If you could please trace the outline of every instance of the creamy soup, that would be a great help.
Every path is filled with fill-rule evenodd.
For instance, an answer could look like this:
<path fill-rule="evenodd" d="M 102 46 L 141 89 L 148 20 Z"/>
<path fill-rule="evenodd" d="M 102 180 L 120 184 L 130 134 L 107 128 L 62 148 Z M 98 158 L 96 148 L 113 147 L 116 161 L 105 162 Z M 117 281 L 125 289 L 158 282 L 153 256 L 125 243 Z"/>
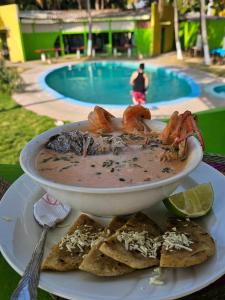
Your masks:
<path fill-rule="evenodd" d="M 164 162 L 160 161 L 164 148 L 159 141 L 155 140 L 146 145 L 144 138 L 137 138 L 137 140 L 133 139 L 127 142 L 126 138 L 126 145 L 120 153 L 114 154 L 110 151 L 105 151 L 107 153 L 91 155 L 77 155 L 71 151 L 63 152 L 57 152 L 44 146 L 38 154 L 36 160 L 36 168 L 42 176 L 55 182 L 72 185 L 90 187 L 119 187 L 146 183 L 173 176 L 184 168 L 186 162 L 176 160 L 169 162 Z M 96 137 L 97 141 L 100 137 Z"/>

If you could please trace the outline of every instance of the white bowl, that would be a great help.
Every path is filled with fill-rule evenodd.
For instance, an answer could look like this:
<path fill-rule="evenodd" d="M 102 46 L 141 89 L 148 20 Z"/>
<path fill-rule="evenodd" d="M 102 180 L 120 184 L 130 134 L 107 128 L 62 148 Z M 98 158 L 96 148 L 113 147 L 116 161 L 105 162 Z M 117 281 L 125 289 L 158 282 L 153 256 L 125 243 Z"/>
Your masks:
<path fill-rule="evenodd" d="M 137 185 L 113 188 L 103 188 L 83 187 L 58 183 L 52 181 L 41 176 L 36 169 L 34 164 L 37 154 L 50 137 L 63 131 L 69 131 L 72 129 L 81 129 L 87 127 L 87 121 L 83 121 L 83 122 L 68 124 L 49 130 L 32 139 L 25 147 L 21 153 L 20 158 L 20 164 L 25 173 L 38 183 L 48 193 L 60 201 L 70 204 L 72 208 L 88 213 L 100 216 L 108 216 L 129 214 L 148 208 L 157 202 L 169 196 L 177 187 L 182 180 L 200 164 L 203 154 L 202 149 L 197 139 L 193 137 L 188 138 L 189 153 L 185 167 L 182 171 L 175 175 L 165 179 Z M 155 130 L 160 131 L 164 128 L 165 123 L 156 120 L 152 120 L 145 123 Z"/>

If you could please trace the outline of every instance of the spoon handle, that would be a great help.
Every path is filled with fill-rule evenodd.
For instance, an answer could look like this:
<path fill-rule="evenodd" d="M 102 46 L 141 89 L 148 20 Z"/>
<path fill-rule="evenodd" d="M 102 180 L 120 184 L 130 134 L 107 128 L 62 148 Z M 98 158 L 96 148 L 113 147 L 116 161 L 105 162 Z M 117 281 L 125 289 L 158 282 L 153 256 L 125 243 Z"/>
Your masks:
<path fill-rule="evenodd" d="M 37 287 L 39 282 L 40 272 L 40 267 L 42 260 L 44 250 L 44 246 L 46 238 L 49 228 L 47 225 L 44 225 L 42 233 L 40 239 L 36 245 L 34 250 L 30 261 L 27 266 L 21 279 L 18 284 L 17 288 L 14 291 L 11 297 L 11 300 L 35 300 L 37 297 Z"/>

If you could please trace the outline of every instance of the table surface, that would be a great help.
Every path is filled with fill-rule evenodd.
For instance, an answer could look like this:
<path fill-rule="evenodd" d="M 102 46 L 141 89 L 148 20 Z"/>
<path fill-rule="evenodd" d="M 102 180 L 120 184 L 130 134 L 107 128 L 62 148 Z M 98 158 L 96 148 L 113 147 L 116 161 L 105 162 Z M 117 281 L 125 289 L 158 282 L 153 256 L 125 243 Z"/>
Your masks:
<path fill-rule="evenodd" d="M 181 300 L 197 300 L 201 299 L 208 300 L 225 300 L 225 275 L 219 279 L 215 282 L 207 287 L 195 293 L 185 297 Z M 0 300 L 8 300 L 16 285 L 19 279 L 18 274 L 11 268 L 0 254 L 0 270 L 4 270 L 0 272 L 0 285 L 4 287 L 4 296 L 0 291 Z M 6 165 L 0 164 L 0 199 L 11 183 L 13 183 L 17 178 L 23 174 L 23 172 L 19 165 Z M 225 175 L 225 156 L 214 154 L 205 154 L 203 160 L 207 163 L 215 168 L 221 172 Z M 63 299 L 39 290 L 39 294 L 38 299 L 42 300 L 59 299 Z"/>
<path fill-rule="evenodd" d="M 61 51 L 61 48 L 56 47 L 58 48 L 53 48 L 39 49 L 34 50 L 35 53 L 41 53 L 50 52 L 57 51 Z"/>

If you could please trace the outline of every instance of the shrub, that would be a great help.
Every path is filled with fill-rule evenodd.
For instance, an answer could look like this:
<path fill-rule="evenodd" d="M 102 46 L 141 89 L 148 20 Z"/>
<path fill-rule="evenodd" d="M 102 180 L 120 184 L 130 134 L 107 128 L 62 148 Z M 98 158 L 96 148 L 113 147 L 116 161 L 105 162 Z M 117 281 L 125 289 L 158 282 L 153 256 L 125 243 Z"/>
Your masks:
<path fill-rule="evenodd" d="M 23 90 L 24 83 L 23 80 L 16 69 L 17 68 L 7 67 L 5 64 L 4 60 L 0 60 L 0 92 L 4 93 L 11 94 L 12 92 L 19 91 Z"/>

